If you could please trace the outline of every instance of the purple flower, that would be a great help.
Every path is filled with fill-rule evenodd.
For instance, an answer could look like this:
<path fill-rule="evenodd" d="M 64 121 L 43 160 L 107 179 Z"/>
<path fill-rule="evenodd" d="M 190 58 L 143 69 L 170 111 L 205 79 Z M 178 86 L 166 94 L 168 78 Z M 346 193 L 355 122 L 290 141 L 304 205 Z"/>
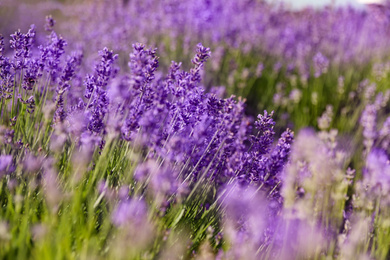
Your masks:
<path fill-rule="evenodd" d="M 294 133 L 289 129 L 282 133 L 281 137 L 279 138 L 278 143 L 271 153 L 270 159 L 267 162 L 267 176 L 264 177 L 264 182 L 270 186 L 274 187 L 279 184 L 280 180 L 278 174 L 282 171 L 288 160 L 289 156 L 291 152 L 291 146 L 293 141 Z"/>
<path fill-rule="evenodd" d="M 53 119 L 54 124 L 63 122 L 65 120 L 66 116 L 66 112 L 64 106 L 64 101 L 63 92 L 59 94 L 58 93 L 56 100 L 56 109 L 54 114 Z"/>
<path fill-rule="evenodd" d="M 145 45 L 138 43 L 133 45 L 133 51 L 130 55 L 130 61 L 128 65 L 131 71 L 130 82 L 131 86 L 136 90 L 141 89 L 141 92 L 145 85 L 151 82 L 154 78 L 154 73 L 158 66 L 158 58 L 156 55 L 156 49 L 145 49 Z"/>
<path fill-rule="evenodd" d="M 10 44 L 10 48 L 14 50 L 14 60 L 12 66 L 15 70 L 19 70 L 23 68 L 25 68 L 26 64 L 25 64 L 27 57 L 28 59 L 31 55 L 31 48 L 33 45 L 35 37 L 35 26 L 33 25 L 32 24 L 29 30 L 26 34 L 21 33 L 21 31 L 19 30 L 13 34 L 11 36 Z"/>
<path fill-rule="evenodd" d="M 43 190 L 45 194 L 45 198 L 49 206 L 53 213 L 55 213 L 59 210 L 60 203 L 63 197 L 63 191 L 62 191 L 58 180 L 58 176 L 54 168 L 54 160 L 51 158 L 46 158 L 43 164 L 43 174 L 42 176 Z"/>
<path fill-rule="evenodd" d="M 107 95 L 105 91 L 99 88 L 96 92 L 95 97 L 91 104 L 88 106 L 89 123 L 87 127 L 91 132 L 100 133 L 104 130 L 105 126 L 104 121 L 105 116 L 108 110 L 108 105 L 109 103 Z"/>
<path fill-rule="evenodd" d="M 99 54 L 101 56 L 101 60 L 95 67 L 95 71 L 94 75 L 88 75 L 84 83 L 86 86 L 86 91 L 85 96 L 88 100 L 87 109 L 87 113 L 89 122 L 87 127 L 91 132 L 100 133 L 105 129 L 105 125 L 104 120 L 106 115 L 108 111 L 109 101 L 107 94 L 106 87 L 110 79 L 114 78 L 116 74 L 116 70 L 114 66 L 114 61 L 117 59 L 118 55 L 114 54 L 106 48 L 99 52 Z"/>
<path fill-rule="evenodd" d="M 158 58 L 156 55 L 156 50 L 146 49 L 144 45 L 138 43 L 133 45 L 133 51 L 130 55 L 130 60 L 128 64 L 130 68 L 130 75 L 127 81 L 127 88 L 125 87 L 126 81 L 122 78 L 120 85 L 116 85 L 124 90 L 114 90 L 115 92 L 129 90 L 123 97 L 125 97 L 124 104 L 128 106 L 124 107 L 129 111 L 128 116 L 124 119 L 124 123 L 121 129 L 123 138 L 127 140 L 131 140 L 135 130 L 139 129 L 141 116 L 152 107 L 153 100 L 160 103 L 157 99 L 156 91 L 161 93 L 159 98 L 163 99 L 167 96 L 164 90 L 157 90 L 156 85 L 152 81 L 156 78 L 154 74 L 158 66 Z M 151 121 L 143 120 L 150 125 Z"/>
<path fill-rule="evenodd" d="M 69 82 L 73 78 L 75 74 L 75 70 L 79 67 L 81 63 L 82 55 L 81 53 L 75 53 L 70 57 L 69 57 L 61 76 L 60 79 L 59 83 L 56 89 L 57 94 L 55 102 L 56 102 L 56 109 L 53 120 L 55 123 L 59 123 L 64 121 L 67 115 L 66 108 L 65 110 L 64 103 L 64 93 L 70 88 L 70 84 Z M 67 96 L 72 98 L 72 95 Z"/>
<path fill-rule="evenodd" d="M 39 61 L 38 61 L 34 59 L 30 59 L 27 63 L 26 67 L 27 67 L 25 74 L 23 76 L 23 80 L 22 87 L 27 90 L 32 90 L 38 79 L 42 76 L 42 72 L 40 70 L 40 66 Z"/>
<path fill-rule="evenodd" d="M 364 144 L 366 149 L 369 151 L 372 147 L 377 136 L 376 121 L 377 113 L 377 109 L 375 105 L 367 105 L 364 110 L 361 117 L 360 122 L 363 129 Z"/>
<path fill-rule="evenodd" d="M 12 166 L 12 156 L 10 155 L 0 155 L 0 177 L 1 177 L 7 173 L 13 170 L 11 168 Z"/>
<path fill-rule="evenodd" d="M 379 132 L 379 135 L 381 148 L 390 152 L 389 150 L 390 146 L 390 117 L 388 117 L 385 122 L 384 122 L 382 127 Z"/>
<path fill-rule="evenodd" d="M 114 78 L 117 72 L 117 70 L 114 65 L 114 61 L 118 58 L 118 54 L 114 54 L 112 50 L 110 51 L 106 46 L 103 50 L 99 51 L 99 55 L 101 58 L 101 62 L 96 65 L 95 68 L 95 73 L 97 80 L 97 85 L 102 88 L 106 88 L 108 81 L 112 78 Z"/>
<path fill-rule="evenodd" d="M 190 61 L 197 67 L 203 66 L 201 65 L 206 62 L 206 60 L 210 57 L 211 51 L 210 53 L 210 48 L 208 48 L 204 47 L 201 43 L 198 43 L 195 57 Z"/>
<path fill-rule="evenodd" d="M 62 76 L 60 78 L 63 83 L 69 82 L 75 75 L 76 73 L 76 71 L 81 64 L 82 58 L 83 58 L 83 54 L 80 52 L 75 52 L 77 53 L 73 53 L 68 59 L 64 69 L 63 70 Z"/>
<path fill-rule="evenodd" d="M 61 57 L 65 52 L 64 48 L 67 46 L 67 42 L 60 36 L 60 37 L 53 31 L 52 31 L 45 46 L 40 46 L 41 54 L 41 66 L 45 68 L 47 72 L 51 75 L 51 79 L 55 82 L 58 76 L 58 74 L 61 70 L 60 65 L 61 61 Z"/>
<path fill-rule="evenodd" d="M 329 60 L 320 52 L 319 52 L 313 57 L 314 73 L 315 77 L 318 77 L 323 74 L 327 72 L 329 65 Z"/>
<path fill-rule="evenodd" d="M 257 155 L 263 155 L 268 153 L 271 145 L 273 142 L 273 140 L 275 133 L 273 130 L 275 123 L 272 118 L 272 117 L 274 113 L 273 110 L 269 115 L 266 110 L 265 112 L 264 110 L 264 115 L 259 114 L 258 116 L 258 120 L 254 124 L 256 128 L 259 132 L 257 136 L 252 136 L 252 151 Z"/>
<path fill-rule="evenodd" d="M 91 75 L 87 75 L 84 81 L 85 88 L 85 92 L 84 96 L 86 99 L 90 99 L 92 96 L 92 95 L 94 92 L 97 85 L 96 81 L 95 76 Z"/>
<path fill-rule="evenodd" d="M 210 56 L 211 54 L 210 49 L 205 47 L 200 43 L 197 46 L 196 54 L 195 56 L 191 61 L 195 66 L 190 72 L 191 76 L 191 80 L 194 82 L 200 82 L 201 78 L 200 73 L 201 68 L 202 70 L 203 65 Z"/>
<path fill-rule="evenodd" d="M 13 89 L 14 85 L 14 74 L 11 70 L 12 68 L 12 64 L 8 58 L 0 55 L 0 96 L 6 99 L 8 99 L 12 98 Z"/>
<path fill-rule="evenodd" d="M 267 239 L 266 233 L 267 231 L 267 224 L 271 224 L 269 227 L 272 227 L 271 222 L 267 223 L 270 217 L 268 207 L 265 198 L 262 193 L 258 193 L 254 187 L 243 187 L 236 183 L 232 183 L 225 188 L 222 192 L 223 196 L 224 215 L 223 218 L 224 234 L 231 244 L 230 253 L 235 258 L 241 259 L 242 257 L 246 258 L 255 254 L 260 245 L 266 243 Z"/>
<path fill-rule="evenodd" d="M 270 148 L 273 142 L 274 133 L 273 128 L 275 124 L 272 118 L 273 113 L 268 114 L 265 110 L 264 115 L 259 115 L 255 125 L 259 132 L 257 136 L 251 136 L 251 144 L 248 150 L 242 153 L 240 166 L 238 166 L 238 171 L 237 175 L 241 182 L 242 183 L 255 183 L 264 187 L 266 190 L 274 192 L 274 196 L 278 198 L 278 186 L 280 181 L 278 177 L 287 161 L 291 150 L 291 146 L 293 139 L 293 132 L 289 129 L 284 132 L 278 142 L 277 146 L 270 152 Z"/>
<path fill-rule="evenodd" d="M 33 155 L 30 153 L 28 153 L 25 158 L 23 164 L 23 166 L 24 170 L 30 173 L 34 173 L 39 171 L 41 168 L 43 164 L 44 158 L 42 157 L 37 157 Z"/>
<path fill-rule="evenodd" d="M 143 221 L 147 218 L 147 209 L 146 205 L 144 201 L 140 199 L 133 198 L 127 200 L 121 201 L 112 215 L 112 222 L 117 226 L 123 226 L 128 224 L 137 225 L 137 223 L 141 223 Z"/>
<path fill-rule="evenodd" d="M 371 189 L 376 189 L 379 187 L 381 192 L 384 194 L 388 194 L 390 191 L 390 160 L 388 156 L 384 150 L 375 148 L 370 151 L 367 157 L 365 170 L 364 173 L 364 183 L 368 184 Z"/>

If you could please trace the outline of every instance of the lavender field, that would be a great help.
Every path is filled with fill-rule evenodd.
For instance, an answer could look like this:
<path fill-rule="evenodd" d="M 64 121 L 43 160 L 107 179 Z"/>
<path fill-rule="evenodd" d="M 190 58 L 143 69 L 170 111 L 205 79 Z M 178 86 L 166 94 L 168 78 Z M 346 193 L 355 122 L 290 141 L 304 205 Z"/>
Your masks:
<path fill-rule="evenodd" d="M 15 1 L 0 0 L 0 259 L 321 259 L 390 259 L 390 2 L 353 7 L 332 5 L 319 8 L 290 9 L 284 5 L 261 0 L 202 0 L 198 1 L 154 0 Z"/>

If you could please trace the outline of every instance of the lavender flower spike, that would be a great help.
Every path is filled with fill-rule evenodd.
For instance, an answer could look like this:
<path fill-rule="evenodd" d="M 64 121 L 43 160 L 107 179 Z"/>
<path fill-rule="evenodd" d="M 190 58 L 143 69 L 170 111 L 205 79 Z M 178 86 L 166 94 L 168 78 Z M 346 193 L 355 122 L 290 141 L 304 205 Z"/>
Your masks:
<path fill-rule="evenodd" d="M 200 42 L 197 46 L 197 49 L 195 57 L 190 61 L 196 66 L 194 67 L 190 72 L 192 76 L 191 79 L 194 82 L 200 82 L 201 78 L 200 74 L 199 73 L 203 65 L 210 56 L 211 53 L 209 48 L 204 47 Z"/>
<path fill-rule="evenodd" d="M 196 54 L 194 58 L 190 61 L 197 66 L 201 66 L 210 56 L 211 55 L 210 48 L 208 48 L 204 47 L 201 43 L 198 43 L 197 48 Z"/>
<path fill-rule="evenodd" d="M 31 48 L 34 42 L 35 36 L 35 26 L 33 25 L 32 24 L 29 30 L 26 34 L 22 34 L 20 30 L 11 35 L 10 46 L 14 51 L 14 62 L 13 66 L 15 70 L 21 69 L 25 67 L 26 66 L 25 61 L 25 59 L 30 57 L 31 53 Z"/>
<path fill-rule="evenodd" d="M 377 120 L 377 108 L 373 105 L 367 105 L 362 114 L 360 122 L 363 128 L 364 145 L 368 152 L 372 147 L 377 136 L 376 122 Z"/>
<path fill-rule="evenodd" d="M 286 130 L 286 131 L 282 133 L 281 137 L 279 140 L 277 145 L 271 155 L 271 160 L 267 161 L 270 163 L 267 166 L 268 172 L 269 172 L 271 176 L 275 175 L 281 171 L 286 163 L 288 159 L 289 155 L 291 151 L 291 146 L 293 141 L 294 135 L 293 131 L 289 129 Z"/>
<path fill-rule="evenodd" d="M 272 111 L 269 115 L 267 111 L 264 111 L 264 115 L 259 114 L 258 116 L 258 120 L 254 124 L 256 128 L 259 132 L 259 136 L 252 136 L 253 149 L 254 153 L 258 154 L 259 155 L 263 155 L 269 152 L 270 147 L 273 142 L 273 140 L 275 133 L 273 130 L 275 123 L 273 119 L 272 118 L 274 112 Z"/>

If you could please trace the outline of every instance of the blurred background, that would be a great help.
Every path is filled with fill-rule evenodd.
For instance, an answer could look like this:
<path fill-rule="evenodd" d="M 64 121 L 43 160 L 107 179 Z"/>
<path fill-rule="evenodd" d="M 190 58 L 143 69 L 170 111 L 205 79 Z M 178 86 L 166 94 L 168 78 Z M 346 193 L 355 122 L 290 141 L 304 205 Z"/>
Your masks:
<path fill-rule="evenodd" d="M 271 3 L 279 2 L 284 4 L 289 7 L 296 8 L 296 9 L 303 8 L 310 6 L 315 7 L 321 7 L 326 5 L 343 6 L 350 5 L 348 6 L 353 6 L 359 8 L 364 8 L 364 5 L 369 4 L 382 4 L 386 1 L 382 0 L 320 0 L 316 1 L 306 0 L 274 0 L 267 0 Z"/>

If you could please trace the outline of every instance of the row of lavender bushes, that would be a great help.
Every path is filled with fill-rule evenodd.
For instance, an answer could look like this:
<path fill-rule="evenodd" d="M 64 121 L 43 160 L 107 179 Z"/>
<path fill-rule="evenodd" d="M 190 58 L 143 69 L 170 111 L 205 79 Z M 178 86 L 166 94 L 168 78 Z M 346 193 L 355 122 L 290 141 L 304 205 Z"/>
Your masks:
<path fill-rule="evenodd" d="M 1 204 L 0 241 L 2 258 L 78 258 L 147 259 L 151 258 L 248 259 L 298 259 L 331 257 L 342 259 L 387 259 L 389 239 L 389 216 L 388 207 L 389 143 L 388 94 L 377 91 L 373 82 L 386 89 L 387 64 L 382 62 L 372 65 L 378 58 L 375 53 L 385 58 L 386 48 L 385 25 L 376 26 L 369 39 L 363 33 L 359 38 L 364 48 L 371 47 L 366 57 L 353 43 L 342 48 L 355 52 L 344 57 L 337 53 L 324 59 L 325 49 L 337 50 L 335 42 L 320 47 L 315 44 L 316 33 L 306 38 L 306 48 L 313 48 L 313 52 L 302 58 L 312 74 L 287 72 L 287 52 L 277 53 L 274 45 L 259 45 L 245 38 L 245 34 L 261 36 L 245 30 L 250 23 L 237 22 L 236 34 L 230 38 L 224 34 L 212 42 L 207 42 L 210 35 L 204 27 L 197 33 L 211 46 L 220 45 L 222 49 L 215 49 L 204 81 L 204 67 L 211 51 L 199 44 L 191 63 L 185 61 L 197 38 L 187 21 L 178 21 L 164 27 L 161 21 L 157 24 L 124 20 L 118 28 L 109 18 L 103 22 L 89 18 L 82 21 L 97 30 L 82 29 L 88 47 L 81 51 L 72 37 L 67 50 L 67 42 L 53 31 L 54 20 L 48 18 L 45 28 L 48 32 L 46 37 L 37 36 L 33 26 L 27 33 L 18 31 L 2 42 L 0 52 L 1 117 L 0 196 Z M 270 105 L 277 113 L 262 112 L 256 119 L 245 115 L 245 102 L 237 97 L 224 98 L 224 88 L 210 86 L 215 83 L 228 85 L 227 92 L 236 92 L 233 86 L 246 85 L 239 94 L 255 96 L 252 91 L 264 85 L 269 93 L 257 96 L 256 103 L 268 97 L 273 103 L 260 102 L 261 106 Z M 95 15 L 104 7 L 107 15 L 112 11 L 117 17 L 152 17 L 150 12 L 162 10 L 152 2 L 142 10 L 133 0 L 112 5 L 101 2 L 92 9 Z M 291 19 L 303 22 L 294 12 L 282 15 L 265 4 L 249 1 L 243 10 L 250 14 L 251 7 L 275 22 L 275 36 Z M 327 11 L 333 19 L 345 17 L 334 24 L 370 25 L 371 15 L 350 9 L 340 9 L 341 15 Z M 295 141 L 293 132 L 287 128 L 279 131 L 272 116 L 288 112 L 295 130 L 310 124 L 319 130 L 304 129 L 298 132 Z M 159 49 L 150 49 L 141 44 L 134 44 L 129 59 L 125 58 L 133 32 L 143 33 L 145 41 Z M 184 12 L 190 4 L 172 5 L 170 9 L 184 6 L 182 12 L 176 12 L 178 19 L 196 19 Z M 352 72 L 359 64 L 366 68 L 360 76 L 369 78 L 360 82 Z M 177 24 L 186 26 L 176 35 L 167 34 L 167 29 Z M 95 64 L 91 65 L 94 49 L 105 45 L 110 46 L 97 52 Z M 322 59 L 320 75 L 316 73 L 315 59 Z M 295 79 L 298 84 L 289 89 L 282 86 Z M 299 49 L 303 43 L 291 41 L 291 48 Z M 185 64 L 169 62 L 172 55 Z M 318 11 L 307 10 L 314 21 Z M 244 20 L 256 17 L 247 15 L 239 18 Z M 270 81 L 256 86 L 265 77 Z M 335 35 L 335 41 L 348 41 Z M 250 103 L 251 112 L 259 110 Z M 230 67 L 230 58 L 238 62 Z M 278 93 L 284 101 L 278 105 Z M 338 85 L 327 86 L 335 79 Z M 136 16 L 128 10 L 139 10 Z M 307 36 L 307 27 L 300 35 Z M 261 57 L 262 62 L 249 57 Z M 161 34 L 155 33 L 161 25 Z"/>
<path fill-rule="evenodd" d="M 275 111 L 278 133 L 287 127 L 298 129 L 310 125 L 318 128 L 317 119 L 329 104 L 339 116 L 334 119 L 331 125 L 343 133 L 355 131 L 358 119 L 366 103 L 362 98 L 367 85 L 374 91 L 385 91 L 388 87 L 380 81 L 387 78 L 388 69 L 390 5 L 374 6 L 359 9 L 347 7 L 330 6 L 320 9 L 308 9 L 293 11 L 281 5 L 270 4 L 262 0 L 230 1 L 178 1 L 174 0 L 164 1 L 155 0 L 141 1 L 119 0 L 110 1 L 99 0 L 97 1 L 66 1 L 35 4 L 15 4 L 11 1 L 5 1 L 1 20 L 4 25 L 8 24 L 7 15 L 14 21 L 12 14 L 15 10 L 22 19 L 16 20 L 25 28 L 41 19 L 42 13 L 52 12 L 65 22 L 60 27 L 61 32 L 66 34 L 72 49 L 82 49 L 85 56 L 85 73 L 92 66 L 99 50 L 104 46 L 117 51 L 121 55 L 118 64 L 122 70 L 128 71 L 126 56 L 131 50 L 131 43 L 140 42 L 158 48 L 159 55 L 167 58 L 159 62 L 165 74 L 168 70 L 171 60 L 183 61 L 184 69 L 190 69 L 193 48 L 199 41 L 213 50 L 213 58 L 207 66 L 208 74 L 204 76 L 204 86 L 208 90 L 213 86 L 226 86 L 226 98 L 232 94 L 246 98 L 248 106 L 247 112 L 254 116 L 266 109 Z M 30 22 L 27 18 L 35 13 L 37 17 Z M 41 45 L 45 40 L 36 39 Z M 7 31 L 11 33 L 9 25 Z"/>
<path fill-rule="evenodd" d="M 166 61 L 161 62 L 162 68 L 168 69 L 171 60 L 189 61 L 192 55 L 191 50 L 199 41 L 213 50 L 213 58 L 207 67 L 208 74 L 204 78 L 204 85 L 208 90 L 213 86 L 226 86 L 227 97 L 233 94 L 246 98 L 248 106 L 247 112 L 254 116 L 266 109 L 277 111 L 278 133 L 288 126 L 297 130 L 308 125 L 314 126 L 318 129 L 317 119 L 328 105 L 332 105 L 335 112 L 340 115 L 331 124 L 342 132 L 356 131 L 356 122 L 365 105 L 361 97 L 366 86 L 358 86 L 376 84 L 377 91 L 384 91 L 389 88 L 379 83 L 378 79 L 387 77 L 390 27 L 390 5 L 385 5 L 380 8 L 373 6 L 361 9 L 331 6 L 320 9 L 307 9 L 299 11 L 292 11 L 282 6 L 270 4 L 264 1 L 154 1 L 101 1 L 72 6 L 72 14 L 64 10 L 64 15 L 73 17 L 76 22 L 63 30 L 71 32 L 79 47 L 88 43 L 88 49 L 96 53 L 103 45 L 119 51 L 124 58 L 129 51 L 129 43 L 140 42 L 157 47 L 161 56 L 167 57 Z M 184 62 L 185 69 L 192 65 L 188 62 Z M 356 110 L 346 104 L 353 104 Z M 125 59 L 121 64 L 127 64 Z"/>

